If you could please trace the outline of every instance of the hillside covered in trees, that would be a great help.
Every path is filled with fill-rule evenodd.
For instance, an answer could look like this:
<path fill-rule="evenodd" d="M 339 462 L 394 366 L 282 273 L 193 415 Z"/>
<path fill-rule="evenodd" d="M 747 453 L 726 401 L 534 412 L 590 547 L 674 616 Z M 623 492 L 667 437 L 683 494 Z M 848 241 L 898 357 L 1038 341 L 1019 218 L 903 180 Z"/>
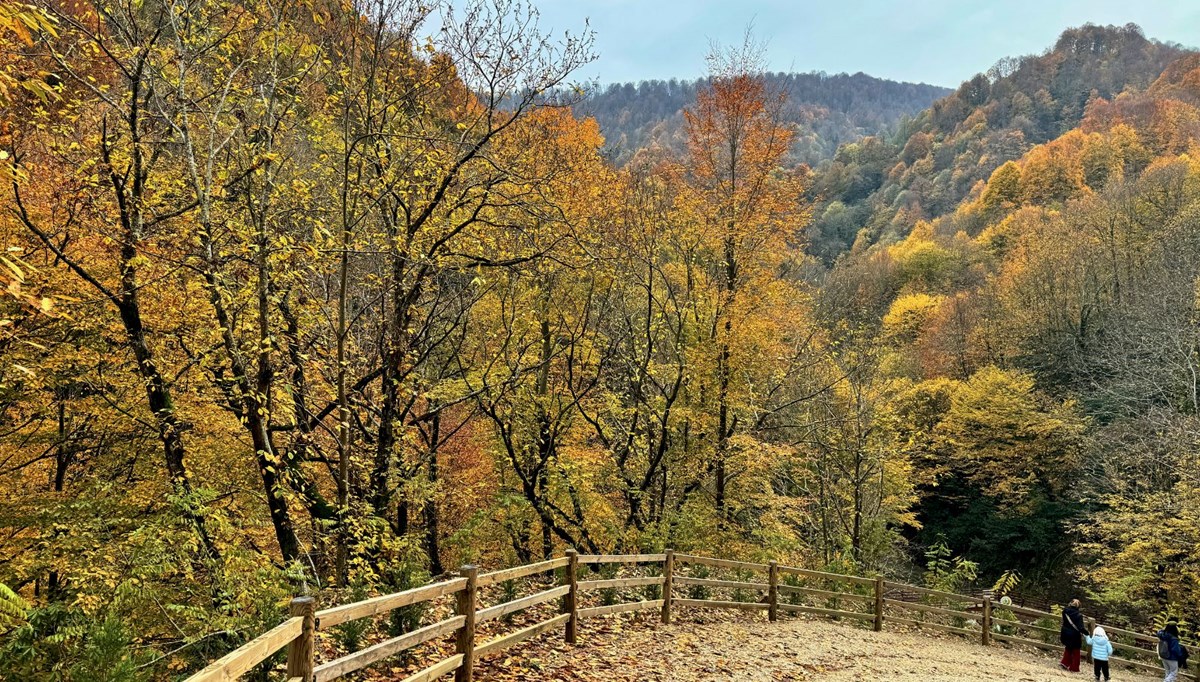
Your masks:
<path fill-rule="evenodd" d="M 1079 125 L 1091 101 L 1112 99 L 1125 91 L 1144 91 L 1185 50 L 1178 45 L 1147 39 L 1138 26 L 1108 27 L 1089 25 L 1065 31 L 1054 45 L 1043 54 L 1001 60 L 987 74 L 978 74 L 906 124 L 898 134 L 874 136 L 839 148 L 833 159 L 821 166 L 820 180 L 814 185 L 813 196 L 821 200 L 811 239 L 813 252 L 829 260 L 859 242 L 860 247 L 905 236 L 918 221 L 947 214 L 999 166 L 1028 152 L 1033 146 L 1054 139 Z"/>
<path fill-rule="evenodd" d="M 1083 594 L 1120 624 L 1191 614 L 1200 597 L 1200 495 L 1200 55 L 1125 27 L 1072 28 L 1045 54 L 1001 63 L 895 129 L 848 142 L 815 167 L 799 162 L 810 128 L 795 125 L 798 105 L 751 48 L 715 50 L 710 78 L 694 85 L 670 143 L 615 164 L 573 78 L 595 56 L 590 34 L 550 34 L 522 3 L 488 0 L 449 12 L 430 41 L 431 7 L 412 2 L 95 0 L 0 4 L 0 554 L 0 677 L 23 680 L 177 680 L 277 623 L 289 597 L 305 591 L 329 604 L 407 588 L 469 561 L 503 567 L 575 548 L 588 553 L 702 550 L 857 575 L 887 575 L 950 591 L 1000 584 L 1028 595 Z M 875 80 L 829 90 L 856 130 L 883 124 L 917 94 L 876 107 Z M 341 649 L 411 630 L 423 614 L 397 610 L 395 619 L 329 635 Z"/>
<path fill-rule="evenodd" d="M 1200 57 L 1186 52 L 1143 87 L 1130 86 L 1110 99 L 1091 95 L 1076 126 L 1004 162 L 952 209 L 935 218 L 918 220 L 903 239 L 882 241 L 844 257 L 826 274 L 821 292 L 826 319 L 873 338 L 869 377 L 904 433 L 905 449 L 927 467 L 916 526 L 906 533 L 924 547 L 944 539 L 952 551 L 978 560 L 987 575 L 1014 567 L 1047 581 L 1087 576 L 1110 605 L 1156 613 L 1184 593 L 1194 565 L 1181 529 L 1192 526 L 1198 429 L 1196 384 L 1200 257 L 1196 212 L 1200 189 L 1196 152 L 1200 118 L 1196 97 Z M 1088 32 L 1117 38 L 1137 33 L 1089 28 Z"/>
<path fill-rule="evenodd" d="M 770 89 L 788 95 L 780 119 L 796 127 L 788 162 L 814 165 L 833 156 L 839 146 L 867 135 L 891 134 L 902 119 L 916 115 L 952 91 L 945 88 L 923 84 L 901 83 L 875 78 L 862 73 L 829 75 L 822 73 L 763 73 Z M 616 164 L 624 165 L 641 149 L 658 148 L 679 154 L 686 146 L 684 110 L 695 104 L 697 91 L 709 86 L 709 80 L 673 80 L 608 85 L 592 93 L 573 108 L 578 116 L 594 117 L 606 139 L 605 156 Z"/>

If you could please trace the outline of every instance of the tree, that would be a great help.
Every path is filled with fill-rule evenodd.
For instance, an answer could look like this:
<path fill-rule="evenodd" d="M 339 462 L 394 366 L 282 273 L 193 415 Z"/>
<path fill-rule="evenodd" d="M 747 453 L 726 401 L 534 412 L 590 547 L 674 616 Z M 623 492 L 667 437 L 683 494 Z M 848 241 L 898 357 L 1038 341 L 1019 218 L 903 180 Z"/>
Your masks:
<path fill-rule="evenodd" d="M 1060 494 L 1066 489 L 1070 473 L 1078 464 L 1080 441 L 1084 425 L 1070 402 L 1058 405 L 1036 396 L 1033 377 L 1017 372 L 1007 372 L 994 367 L 985 367 L 974 374 L 953 393 L 949 408 L 936 429 L 954 461 L 967 480 L 987 490 L 1004 504 L 1018 506 L 1026 502 L 1031 494 Z"/>
<path fill-rule="evenodd" d="M 1022 197 L 1025 202 L 1045 206 L 1064 202 L 1081 193 L 1086 186 L 1082 168 L 1073 147 L 1081 142 L 1079 135 L 1061 138 L 1053 143 L 1035 148 L 1025 159 L 1020 180 Z"/>
<path fill-rule="evenodd" d="M 1014 207 L 1021 203 L 1021 171 L 1018 165 L 1012 161 L 1008 161 L 997 169 L 990 177 L 982 198 L 984 208 L 993 214 L 997 211 Z"/>
<path fill-rule="evenodd" d="M 779 122 L 779 111 L 785 101 L 783 93 L 769 91 L 761 74 L 761 52 L 747 39 L 742 48 L 714 52 L 709 56 L 710 86 L 697 93 L 696 109 L 685 112 L 689 156 L 684 169 L 686 219 L 699 229 L 709 277 L 717 289 L 711 304 L 711 339 L 716 349 L 710 398 L 717 419 L 712 436 L 713 502 L 719 522 L 727 521 L 728 460 L 731 440 L 740 425 L 734 376 L 740 359 L 733 356 L 734 338 L 745 331 L 739 325 L 753 297 L 748 295 L 754 283 L 773 272 L 808 215 L 800 200 L 804 187 L 803 174 L 778 168 L 793 138 L 789 130 Z"/>
<path fill-rule="evenodd" d="M 545 110 L 532 115 L 498 151 L 501 158 L 511 158 L 519 190 L 510 204 L 489 210 L 488 222 L 508 226 L 508 232 L 487 237 L 491 262 L 510 264 L 492 271 L 497 286 L 481 308 L 487 326 L 497 332 L 479 340 L 485 360 L 466 379 L 484 415 L 495 425 L 502 465 L 516 476 L 518 491 L 539 519 L 543 557 L 551 557 L 555 536 L 567 545 L 598 550 L 587 510 L 596 504 L 585 501 L 590 492 L 563 453 L 582 403 L 590 398 L 613 355 L 599 336 L 601 321 L 612 315 L 612 275 L 596 257 L 604 249 L 597 229 L 606 206 L 596 194 L 576 192 L 576 187 L 601 186 L 611 180 L 598 156 L 602 141 L 593 122 L 578 122 L 565 112 Z"/>
<path fill-rule="evenodd" d="M 876 355 L 845 339 L 841 350 L 830 352 L 828 361 L 835 380 L 832 387 L 812 401 L 810 424 L 811 467 L 818 493 L 813 500 L 814 514 L 819 520 L 820 544 L 827 565 L 844 554 L 855 566 L 880 566 L 895 544 L 895 536 L 907 527 L 919 525 L 909 509 L 916 500 L 911 459 L 898 447 L 892 422 L 887 416 L 889 386 L 880 379 Z"/>
<path fill-rule="evenodd" d="M 155 73 L 150 60 L 168 49 L 165 31 L 169 9 L 159 6 L 145 13 L 128 12 L 128 24 L 96 6 L 81 8 L 79 15 L 48 7 L 62 34 L 59 41 L 47 42 L 44 58 L 58 69 L 71 86 L 64 105 L 38 111 L 43 128 L 59 134 L 46 151 L 21 148 L 12 155 L 16 177 L 11 188 L 14 215 L 35 239 L 86 286 L 116 310 L 124 331 L 123 345 L 133 358 L 133 369 L 145 386 L 145 405 L 156 426 L 172 491 L 184 499 L 183 513 L 192 520 L 209 557 L 217 551 L 192 498 L 193 486 L 186 462 L 185 423 L 179 417 L 173 395 L 175 380 L 147 331 L 146 290 L 147 242 L 172 229 L 196 204 L 173 194 L 179 178 L 159 160 L 162 150 L 172 142 L 171 132 L 154 125 L 145 104 Z M 64 214 L 45 211 L 46 206 L 31 205 L 30 185 L 54 183 L 71 188 L 74 210 Z M 120 237 L 82 256 L 67 249 L 81 223 L 91 238 L 112 228 Z M 83 45 L 83 54 L 60 52 L 59 47 Z M 110 27 L 94 28 L 96 20 L 119 22 Z M 111 83 L 101 88 L 98 77 Z"/>

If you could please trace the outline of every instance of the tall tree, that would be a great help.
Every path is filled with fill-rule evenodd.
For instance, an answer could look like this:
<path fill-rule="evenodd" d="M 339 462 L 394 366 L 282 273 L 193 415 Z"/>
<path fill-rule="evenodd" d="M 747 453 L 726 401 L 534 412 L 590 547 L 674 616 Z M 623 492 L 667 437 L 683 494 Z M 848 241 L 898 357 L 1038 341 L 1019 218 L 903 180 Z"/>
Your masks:
<path fill-rule="evenodd" d="M 686 197 L 683 202 L 687 217 L 704 236 L 703 253 L 709 276 L 718 291 L 711 303 L 710 338 L 715 347 L 715 368 L 709 390 L 716 416 L 711 467 L 714 505 L 720 522 L 727 520 L 728 463 L 731 440 L 746 416 L 738 413 L 739 396 L 734 377 L 741 359 L 732 355 L 736 338 L 747 331 L 741 324 L 752 304 L 755 283 L 775 275 L 808 215 L 801 199 L 805 185 L 803 173 L 780 167 L 792 140 L 791 130 L 782 123 L 779 115 L 786 99 L 782 92 L 768 89 L 763 73 L 762 50 L 748 38 L 740 48 L 713 51 L 709 57 L 710 85 L 697 93 L 696 107 L 685 112 L 689 154 L 683 169 Z"/>

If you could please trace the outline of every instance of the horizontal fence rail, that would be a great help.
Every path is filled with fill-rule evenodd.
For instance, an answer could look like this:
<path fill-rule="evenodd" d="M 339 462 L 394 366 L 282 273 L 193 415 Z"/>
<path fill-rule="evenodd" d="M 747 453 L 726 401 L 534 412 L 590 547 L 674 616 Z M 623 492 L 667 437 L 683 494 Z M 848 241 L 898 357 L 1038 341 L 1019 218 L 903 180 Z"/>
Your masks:
<path fill-rule="evenodd" d="M 416 603 L 428 601 L 437 597 L 458 592 L 466 588 L 467 578 L 459 578 L 454 580 L 436 583 L 430 585 L 332 608 L 317 612 L 317 629 L 322 630 L 347 622 L 381 614 Z"/>
<path fill-rule="evenodd" d="M 217 660 L 195 675 L 189 678 L 189 682 L 221 682 L 225 680 L 233 680 L 248 672 L 281 649 L 297 640 L 303 632 L 304 617 L 293 617 L 236 650 Z"/>
<path fill-rule="evenodd" d="M 453 673 L 456 682 L 472 682 L 475 662 L 561 626 L 567 643 L 576 643 L 581 619 L 615 614 L 654 611 L 663 624 L 671 623 L 675 607 L 765 612 L 770 623 L 782 612 L 870 624 L 874 631 L 882 631 L 886 623 L 968 637 L 987 645 L 997 642 L 1057 651 L 1060 616 L 1047 611 L 996 602 L 989 596 L 970 596 L 885 580 L 817 571 L 770 562 L 757 563 L 679 553 L 611 555 L 581 555 L 569 549 L 563 557 L 485 573 L 465 565 L 455 578 L 318 611 L 313 597 L 293 598 L 288 619 L 188 678 L 187 682 L 231 682 L 286 650 L 286 682 L 330 682 L 425 644 L 453 637 L 453 653 L 405 678 L 402 682 L 429 682 Z M 316 634 L 331 628 L 430 603 L 442 597 L 454 598 L 454 614 L 318 665 L 315 661 Z M 1105 625 L 1117 654 L 1110 661 L 1135 669 L 1158 672 L 1155 636 Z M 493 632 L 518 614 L 527 619 L 542 618 L 508 633 Z M 503 589 L 504 602 L 483 606 L 480 593 L 483 588 Z M 540 587 L 526 596 L 512 597 L 517 579 Z M 477 643 L 477 627 L 484 624 L 491 638 Z M 530 614 L 547 604 L 554 605 L 550 617 Z M 631 592 L 641 592 L 633 601 L 620 599 Z M 581 569 L 598 577 L 580 580 Z M 1180 678 L 1197 679 L 1193 674 L 1181 672 Z M 642 574 L 618 576 L 619 571 Z"/>

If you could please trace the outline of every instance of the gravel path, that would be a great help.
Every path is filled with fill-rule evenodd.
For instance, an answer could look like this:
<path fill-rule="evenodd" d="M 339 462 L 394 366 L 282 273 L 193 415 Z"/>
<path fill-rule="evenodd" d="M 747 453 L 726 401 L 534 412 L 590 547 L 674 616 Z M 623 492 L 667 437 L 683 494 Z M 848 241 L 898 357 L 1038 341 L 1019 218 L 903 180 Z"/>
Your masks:
<path fill-rule="evenodd" d="M 661 626 L 648 619 L 634 624 L 617 618 L 583 622 L 579 647 L 562 646 L 556 637 L 522 655 L 485 662 L 479 671 L 481 680 L 621 682 L 677 681 L 684 682 L 743 680 L 747 682 L 793 680 L 840 682 L 884 680 L 910 682 L 1035 682 L 1091 679 L 1090 662 L 1081 675 L 1059 671 L 1055 657 L 997 645 L 988 648 L 956 637 L 897 631 L 876 633 L 860 628 L 818 621 L 788 619 L 774 624 L 703 617 Z M 1114 670 L 1114 682 L 1148 682 L 1162 678 L 1126 670 Z"/>

